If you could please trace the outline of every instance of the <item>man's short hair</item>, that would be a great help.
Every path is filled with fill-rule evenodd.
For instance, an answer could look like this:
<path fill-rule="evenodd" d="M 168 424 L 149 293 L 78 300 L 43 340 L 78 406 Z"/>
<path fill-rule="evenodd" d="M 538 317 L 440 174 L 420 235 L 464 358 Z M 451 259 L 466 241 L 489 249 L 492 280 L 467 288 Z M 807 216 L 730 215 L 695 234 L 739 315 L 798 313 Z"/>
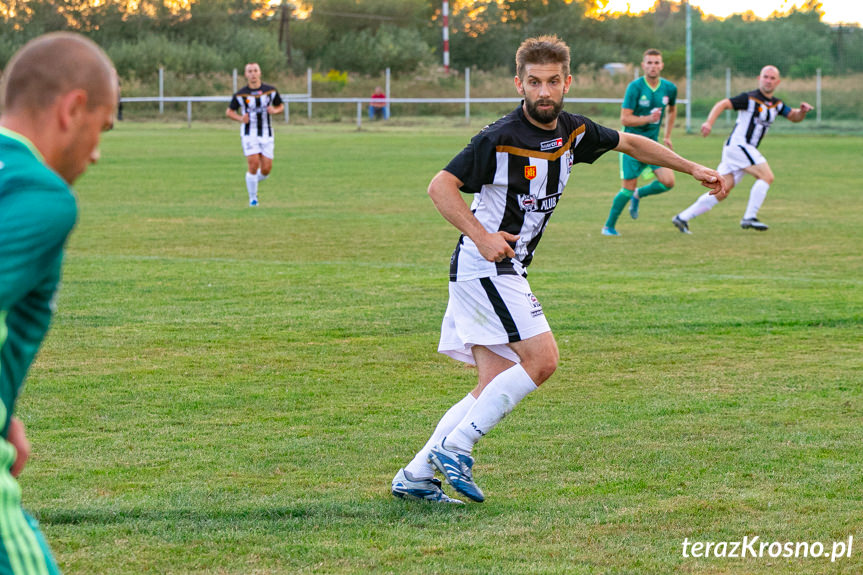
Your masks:
<path fill-rule="evenodd" d="M 643 59 L 647 57 L 648 56 L 661 56 L 662 54 L 660 50 L 656 49 L 646 49 L 643 55 Z"/>
<path fill-rule="evenodd" d="M 519 47 L 516 54 L 516 66 L 518 78 L 524 78 L 525 71 L 527 64 L 562 64 L 564 77 L 570 75 L 570 51 L 568 45 L 554 35 L 545 35 L 526 39 Z"/>
<path fill-rule="evenodd" d="M 0 105 L 4 112 L 26 111 L 37 112 L 51 105 L 56 98 L 73 90 L 82 89 L 86 91 L 88 108 L 115 104 L 117 78 L 111 61 L 101 48 L 86 37 L 70 32 L 56 32 L 40 36 L 28 42 L 11 58 L 4 73 L 0 90 Z"/>

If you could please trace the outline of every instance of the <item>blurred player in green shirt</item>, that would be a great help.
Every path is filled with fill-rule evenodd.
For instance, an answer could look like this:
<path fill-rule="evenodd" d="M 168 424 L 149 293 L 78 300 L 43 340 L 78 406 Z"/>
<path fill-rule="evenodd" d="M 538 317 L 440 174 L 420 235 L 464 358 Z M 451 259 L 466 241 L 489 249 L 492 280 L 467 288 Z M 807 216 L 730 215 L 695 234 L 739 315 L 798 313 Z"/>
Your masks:
<path fill-rule="evenodd" d="M 117 78 L 110 60 L 96 44 L 75 33 L 52 33 L 32 40 L 11 58 L 4 72 L 0 96 L 3 112 L 0 116 L 0 399 L 0 574 L 53 574 L 59 572 L 36 522 L 21 509 L 21 490 L 15 478 L 22 471 L 30 451 L 22 422 L 13 415 L 16 402 L 28 371 L 49 328 L 60 280 L 64 245 L 77 219 L 77 205 L 70 185 L 98 158 L 100 133 L 112 126 L 117 100 Z"/>
<path fill-rule="evenodd" d="M 644 52 L 642 64 L 644 76 L 635 80 L 628 85 L 622 105 L 621 120 L 625 132 L 639 134 L 657 142 L 663 118 L 666 119 L 664 144 L 672 150 L 671 133 L 676 117 L 676 107 L 677 87 L 671 82 L 659 76 L 664 66 L 660 50 L 650 49 Z M 619 236 L 616 227 L 617 220 L 626 205 L 630 202 L 630 214 L 633 219 L 637 218 L 640 199 L 670 190 L 675 185 L 674 172 L 669 169 L 643 163 L 625 154 L 620 154 L 622 187 L 615 197 L 607 220 L 601 234 L 608 236 Z M 648 167 L 657 178 L 648 184 L 637 189 L 637 179 Z"/>

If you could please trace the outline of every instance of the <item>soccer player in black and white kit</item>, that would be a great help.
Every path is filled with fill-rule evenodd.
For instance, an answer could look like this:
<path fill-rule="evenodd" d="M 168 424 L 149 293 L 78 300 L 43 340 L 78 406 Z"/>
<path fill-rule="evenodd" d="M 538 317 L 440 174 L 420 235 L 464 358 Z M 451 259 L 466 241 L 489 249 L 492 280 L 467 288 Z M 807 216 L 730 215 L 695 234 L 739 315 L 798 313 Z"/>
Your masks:
<path fill-rule="evenodd" d="M 478 386 L 446 412 L 426 444 L 406 467 L 398 471 L 391 484 L 393 496 L 450 503 L 462 503 L 445 495 L 434 473 L 436 468 L 456 491 L 473 501 L 483 501 L 485 496 L 473 480 L 471 448 L 526 396 L 552 375 L 558 364 L 558 349 L 540 304 L 526 280 L 526 269 L 576 163 L 591 163 L 609 150 L 621 151 L 645 163 L 688 173 L 718 194 L 724 193 L 723 181 L 715 171 L 689 161 L 646 137 L 607 129 L 582 116 L 563 112 L 563 99 L 571 84 L 569 47 L 553 35 L 526 39 L 517 51 L 515 87 L 524 100 L 517 109 L 482 130 L 430 183 L 428 191 L 438 211 L 462 233 L 451 259 L 448 307 L 443 321 L 439 352 L 478 367 Z M 475 195 L 469 209 L 459 191 Z"/>
<path fill-rule="evenodd" d="M 740 224 L 743 229 L 766 231 L 768 226 L 758 220 L 757 214 L 775 177 L 766 160 L 757 148 L 773 122 L 781 115 L 796 123 L 802 121 L 813 107 L 805 102 L 801 102 L 800 108 L 794 109 L 772 95 L 781 81 L 778 68 L 769 64 L 762 69 L 759 76 L 759 89 L 716 102 L 701 128 L 701 132 L 704 137 L 709 135 L 716 120 L 723 111 L 733 109 L 738 111 L 737 121 L 723 148 L 721 162 L 717 169 L 725 181 L 725 186 L 729 191 L 740 182 L 746 172 L 757 178 L 751 189 L 747 207 Z M 683 233 L 691 233 L 687 223 L 693 218 L 710 210 L 724 198 L 704 193 L 688 208 L 673 218 L 672 223 Z"/>
<path fill-rule="evenodd" d="M 244 72 L 248 84 L 234 94 L 226 112 L 228 117 L 242 124 L 241 131 L 242 147 L 248 163 L 248 171 L 245 176 L 250 206 L 258 206 L 257 190 L 259 182 L 265 180 L 271 172 L 274 153 L 274 138 L 272 124 L 272 115 L 280 113 L 284 110 L 284 105 L 278 90 L 273 86 L 262 83 L 259 63 L 248 63 Z"/>

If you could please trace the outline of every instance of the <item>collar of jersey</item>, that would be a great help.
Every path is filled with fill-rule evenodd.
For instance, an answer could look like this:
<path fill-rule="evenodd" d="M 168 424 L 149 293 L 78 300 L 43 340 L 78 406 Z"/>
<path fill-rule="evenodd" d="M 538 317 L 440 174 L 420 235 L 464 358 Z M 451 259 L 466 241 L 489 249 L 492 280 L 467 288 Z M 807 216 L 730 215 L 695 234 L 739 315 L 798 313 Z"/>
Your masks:
<path fill-rule="evenodd" d="M 44 157 L 30 140 L 21 134 L 7 128 L 0 126 L 0 134 L 16 141 L 28 148 L 33 155 L 42 163 L 46 163 Z"/>
<path fill-rule="evenodd" d="M 655 92 L 661 87 L 662 83 L 662 78 L 660 77 L 657 85 L 656 88 L 651 87 L 645 76 L 640 77 L 642 78 L 644 82 L 647 87 L 653 92 Z"/>

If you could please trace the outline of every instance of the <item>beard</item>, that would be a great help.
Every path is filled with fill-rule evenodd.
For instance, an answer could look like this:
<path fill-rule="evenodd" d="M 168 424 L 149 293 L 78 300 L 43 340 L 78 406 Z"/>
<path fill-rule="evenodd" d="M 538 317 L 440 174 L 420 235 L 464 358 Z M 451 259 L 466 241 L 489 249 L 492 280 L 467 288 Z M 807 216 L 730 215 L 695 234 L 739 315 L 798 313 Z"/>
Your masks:
<path fill-rule="evenodd" d="M 532 101 L 525 97 L 527 113 L 537 122 L 543 124 L 547 124 L 556 120 L 563 107 L 563 98 L 559 101 L 555 101 L 551 99 Z M 552 105 L 551 109 L 547 110 L 539 110 L 538 105 Z"/>

